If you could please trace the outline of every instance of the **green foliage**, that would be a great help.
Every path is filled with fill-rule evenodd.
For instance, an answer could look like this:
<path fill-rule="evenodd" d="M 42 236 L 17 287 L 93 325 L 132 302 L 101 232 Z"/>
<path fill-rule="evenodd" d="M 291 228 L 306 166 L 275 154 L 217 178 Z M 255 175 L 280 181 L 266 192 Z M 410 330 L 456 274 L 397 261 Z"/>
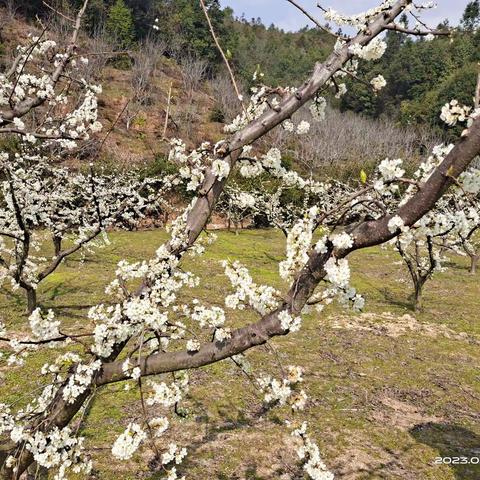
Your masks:
<path fill-rule="evenodd" d="M 109 8 L 106 24 L 106 32 L 115 44 L 115 46 L 118 50 L 122 50 L 130 48 L 134 41 L 134 32 L 132 12 L 125 4 L 124 0 L 118 0 Z"/>
<path fill-rule="evenodd" d="M 223 123 L 225 120 L 225 115 L 223 111 L 221 106 L 217 104 L 213 108 L 210 113 L 209 118 L 210 121 L 215 122 Z"/>
<path fill-rule="evenodd" d="M 232 52 L 233 60 L 236 70 L 248 86 L 251 81 L 253 73 L 258 69 L 265 74 L 265 83 L 272 85 L 295 85 L 307 76 L 315 62 L 323 60 L 327 55 L 333 44 L 328 36 L 322 32 L 315 29 L 305 28 L 296 33 L 286 32 L 272 25 L 268 28 L 258 20 L 250 20 L 241 19 L 230 23 L 235 35 L 236 45 Z"/>
<path fill-rule="evenodd" d="M 468 3 L 464 12 L 461 22 L 463 27 L 467 30 L 472 30 L 478 26 L 480 21 L 480 4 L 479 0 L 473 0 Z"/>
<path fill-rule="evenodd" d="M 155 14 L 153 20 L 158 19 L 156 24 L 159 29 L 155 34 L 166 41 L 173 54 L 183 55 L 188 54 L 207 60 L 213 66 L 221 63 L 221 58 L 213 40 L 203 11 L 198 1 L 184 0 L 157 0 L 154 10 Z M 228 28 L 228 19 L 232 13 L 230 9 L 222 9 L 218 0 L 206 0 L 205 3 L 214 29 L 222 44 L 222 48 L 232 50 L 232 37 L 231 32 Z"/>
<path fill-rule="evenodd" d="M 156 155 L 154 161 L 148 164 L 143 171 L 144 178 L 157 176 L 162 175 L 168 175 L 173 174 L 178 172 L 178 169 L 176 165 L 168 160 L 168 158 L 163 155 Z"/>
<path fill-rule="evenodd" d="M 404 125 L 427 124 L 448 135 L 459 131 L 449 129 L 439 118 L 441 106 L 454 98 L 467 105 L 471 105 L 478 71 L 479 50 L 478 46 L 479 37 L 477 32 L 460 31 L 452 38 L 438 38 L 429 42 L 420 39 L 415 41 L 395 32 L 390 32 L 387 37 L 388 48 L 383 58 L 376 62 L 362 63 L 359 75 L 367 81 L 380 73 L 387 79 L 387 87 L 376 96 L 368 86 L 352 80 L 348 81 L 348 93 L 342 98 L 341 105 L 342 109 L 360 112 L 372 117 L 379 117 L 385 114 L 397 120 Z"/>

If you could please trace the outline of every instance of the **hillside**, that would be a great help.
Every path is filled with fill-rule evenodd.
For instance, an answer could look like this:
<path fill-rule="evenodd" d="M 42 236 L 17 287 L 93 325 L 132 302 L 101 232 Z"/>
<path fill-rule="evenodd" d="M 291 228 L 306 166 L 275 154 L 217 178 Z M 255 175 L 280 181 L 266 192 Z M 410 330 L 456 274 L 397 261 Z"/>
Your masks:
<path fill-rule="evenodd" d="M 451 35 L 428 41 L 422 37 L 413 39 L 402 33 L 391 31 L 386 32 L 387 50 L 382 59 L 363 65 L 359 73 L 366 83 L 347 80 L 348 92 L 340 101 L 331 100 L 345 110 L 349 110 L 375 118 L 386 116 L 403 125 L 427 125 L 436 129 L 439 134 L 445 134 L 447 130 L 438 117 L 438 110 L 454 96 L 461 102 L 470 102 L 474 91 L 480 58 L 480 0 L 473 0 L 467 4 L 459 25 L 450 25 L 447 18 L 437 28 L 451 31 Z M 100 32 L 121 48 L 132 49 L 146 38 L 155 37 L 164 45 L 168 56 L 178 58 L 190 56 L 205 62 L 208 76 L 214 76 L 223 70 L 222 61 L 211 37 L 205 19 L 198 3 L 187 0 L 96 0 L 91 2 L 87 14 L 86 28 L 90 35 Z M 315 61 L 322 60 L 333 44 L 332 37 L 318 29 L 305 28 L 297 32 L 286 32 L 273 25 L 265 26 L 260 19 L 236 18 L 231 8 L 222 8 L 218 0 L 207 0 L 207 4 L 214 28 L 230 58 L 239 80 L 247 91 L 250 85 L 253 72 L 258 68 L 265 73 L 265 83 L 274 86 L 294 85 L 309 72 Z M 34 12 L 47 18 L 53 13 L 38 0 L 32 1 L 21 0 L 13 4 L 28 19 L 34 19 Z M 378 95 L 370 92 L 368 81 L 380 72 L 387 80 L 387 87 Z M 399 20 L 403 26 L 417 28 L 419 24 L 412 16 L 403 15 Z M 64 9 L 79 7 L 79 0 L 64 0 L 57 3 Z M 452 137 L 460 132 L 453 130 Z"/>
<path fill-rule="evenodd" d="M 102 133 L 69 161 L 93 159 L 108 169 L 115 165 L 124 168 L 145 167 L 148 173 L 163 171 L 171 138 L 183 138 L 191 148 L 205 141 L 216 142 L 223 137 L 223 127 L 237 115 L 240 108 L 228 76 L 219 65 L 216 71 L 211 70 L 208 61 L 187 53 L 173 55 L 166 42 L 150 37 L 127 51 L 115 53 L 111 43 L 104 35 L 88 35 L 84 32 L 78 55 L 90 57 L 90 63 L 81 72 L 88 80 L 102 85 L 103 91 L 99 98 L 100 118 L 104 126 Z M 331 99 L 333 106 L 326 122 L 313 125 L 306 144 L 300 147 L 295 137 L 279 128 L 269 136 L 267 143 L 284 147 L 287 165 L 296 165 L 303 171 L 319 176 L 328 176 L 338 169 L 346 171 L 343 176 L 357 178 L 360 168 L 367 169 L 385 157 L 405 157 L 407 161 L 416 163 L 439 139 L 426 128 L 407 128 L 385 119 L 373 120 L 338 111 L 338 100 Z M 245 44 L 240 50 L 246 58 L 234 67 L 240 80 L 257 68 L 255 62 L 261 57 L 271 62 L 272 69 L 267 63 L 266 77 L 273 82 L 283 80 L 282 75 L 293 75 L 299 67 L 303 78 L 316 60 L 324 58 L 322 36 L 312 29 L 293 34 L 287 34 L 272 27 L 267 29 L 260 23 L 232 20 L 232 30 L 240 43 Z M 3 18 L 0 42 L 3 52 L 11 52 L 20 44 L 28 44 L 28 34 L 39 35 L 39 23 L 28 20 L 17 11 L 14 16 L 6 10 L 0 10 Z M 305 49 L 301 61 L 288 64 L 278 62 L 278 55 L 271 56 L 268 52 L 278 51 L 278 46 L 297 49 L 299 44 L 316 45 L 314 49 Z M 67 25 L 55 17 L 52 21 L 49 35 L 54 39 L 60 39 Z M 345 149 L 340 139 L 349 137 L 349 148 Z M 9 57 L 4 55 L 1 60 L 4 66 L 8 64 Z M 308 118 L 308 109 L 296 116 Z M 169 116 L 164 136 L 167 108 Z"/>

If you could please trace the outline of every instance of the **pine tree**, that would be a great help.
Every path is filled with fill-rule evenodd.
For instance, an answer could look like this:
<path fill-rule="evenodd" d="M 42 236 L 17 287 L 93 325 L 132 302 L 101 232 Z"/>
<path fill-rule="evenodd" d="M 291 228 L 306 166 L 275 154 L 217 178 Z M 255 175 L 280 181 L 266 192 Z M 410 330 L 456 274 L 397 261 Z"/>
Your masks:
<path fill-rule="evenodd" d="M 120 50 L 127 49 L 133 44 L 135 35 L 134 34 L 134 27 L 132 13 L 123 0 L 116 0 L 116 1 L 109 10 L 106 25 L 106 30 L 108 34 L 115 43 L 115 47 Z"/>

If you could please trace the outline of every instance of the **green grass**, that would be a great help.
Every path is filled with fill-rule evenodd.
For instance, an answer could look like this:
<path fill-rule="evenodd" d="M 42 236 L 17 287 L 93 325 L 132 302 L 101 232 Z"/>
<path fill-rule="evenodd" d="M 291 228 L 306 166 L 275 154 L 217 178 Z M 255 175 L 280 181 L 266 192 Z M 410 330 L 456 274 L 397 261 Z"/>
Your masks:
<path fill-rule="evenodd" d="M 433 465 L 436 456 L 480 456 L 479 321 L 479 280 L 468 273 L 466 259 L 452 256 L 448 271 L 439 274 L 426 286 L 423 313 L 412 313 L 409 297 L 411 290 L 405 271 L 394 252 L 379 248 L 372 248 L 351 255 L 353 283 L 366 298 L 367 317 L 349 314 L 336 305 L 329 306 L 324 312 L 305 316 L 301 332 L 271 341 L 277 353 L 263 347 L 247 355 L 258 372 L 278 373 L 277 361 L 306 367 L 305 388 L 310 398 L 307 409 L 295 419 L 309 421 L 312 436 L 317 440 L 326 462 L 340 479 L 357 479 L 474 480 L 480 478 L 480 468 L 470 465 Z M 275 410 L 262 414 L 261 397 L 246 377 L 228 360 L 193 372 L 191 389 L 185 404 L 189 415 L 173 422 L 171 434 L 161 441 L 173 441 L 189 449 L 189 455 L 179 471 L 191 479 L 302 479 L 295 467 L 294 444 L 282 422 L 292 414 L 285 410 Z M 120 259 L 141 260 L 150 257 L 166 236 L 163 231 L 111 233 L 111 245 L 86 256 L 71 258 L 41 286 L 38 299 L 45 308 L 53 308 L 71 329 L 88 329 L 85 317 L 88 306 L 109 300 L 103 292 Z M 283 256 L 284 240 L 282 236 L 267 230 L 243 231 L 238 235 L 222 232 L 204 256 L 185 262 L 202 280 L 200 288 L 185 293 L 186 298 L 202 298 L 212 304 L 220 305 L 229 288 L 220 265 L 222 259 L 238 259 L 249 267 L 255 280 L 286 289 L 277 274 L 277 262 Z M 161 479 L 149 466 L 150 452 L 145 448 L 128 463 L 115 462 L 108 453 L 112 442 L 130 420 L 141 418 L 139 394 L 135 387 L 126 392 L 122 383 L 99 390 L 82 430 L 95 458 L 97 479 Z M 26 391 L 42 385 L 36 371 L 53 353 L 47 350 L 31 355 L 23 368 L 0 368 L 1 402 L 20 401 Z M 24 300 L 20 291 L 0 290 L 0 315 L 10 331 L 27 332 Z M 384 327 L 394 328 L 404 314 L 414 316 L 428 331 L 416 328 L 392 337 Z M 229 326 L 241 326 L 256 317 L 250 313 L 239 312 L 228 317 Z M 334 328 L 334 321 L 352 321 L 356 328 Z M 361 329 L 366 318 L 370 329 Z M 467 334 L 463 339 L 454 336 L 463 332 Z"/>

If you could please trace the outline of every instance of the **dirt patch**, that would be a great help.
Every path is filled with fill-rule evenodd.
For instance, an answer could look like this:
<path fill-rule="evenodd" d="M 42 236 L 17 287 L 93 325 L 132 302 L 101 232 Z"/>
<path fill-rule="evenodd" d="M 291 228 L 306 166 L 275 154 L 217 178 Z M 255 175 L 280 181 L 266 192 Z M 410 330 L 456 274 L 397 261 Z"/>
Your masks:
<path fill-rule="evenodd" d="M 433 338 L 442 337 L 458 340 L 478 343 L 478 339 L 464 332 L 457 332 L 443 325 L 431 323 L 420 323 L 414 316 L 407 314 L 401 316 L 397 316 L 389 312 L 384 312 L 380 314 L 370 313 L 363 313 L 357 316 L 338 316 L 330 318 L 332 328 L 337 329 L 355 330 L 371 332 L 375 334 L 396 338 L 413 332 L 422 335 Z"/>
<path fill-rule="evenodd" d="M 399 400 L 391 397 L 384 397 L 380 399 L 380 404 L 386 407 L 385 409 L 378 409 L 372 414 L 372 418 L 378 423 L 394 427 L 402 430 L 407 431 L 416 425 L 431 422 L 437 423 L 443 420 L 439 417 L 431 416 L 425 414 L 418 408 L 414 405 Z"/>

